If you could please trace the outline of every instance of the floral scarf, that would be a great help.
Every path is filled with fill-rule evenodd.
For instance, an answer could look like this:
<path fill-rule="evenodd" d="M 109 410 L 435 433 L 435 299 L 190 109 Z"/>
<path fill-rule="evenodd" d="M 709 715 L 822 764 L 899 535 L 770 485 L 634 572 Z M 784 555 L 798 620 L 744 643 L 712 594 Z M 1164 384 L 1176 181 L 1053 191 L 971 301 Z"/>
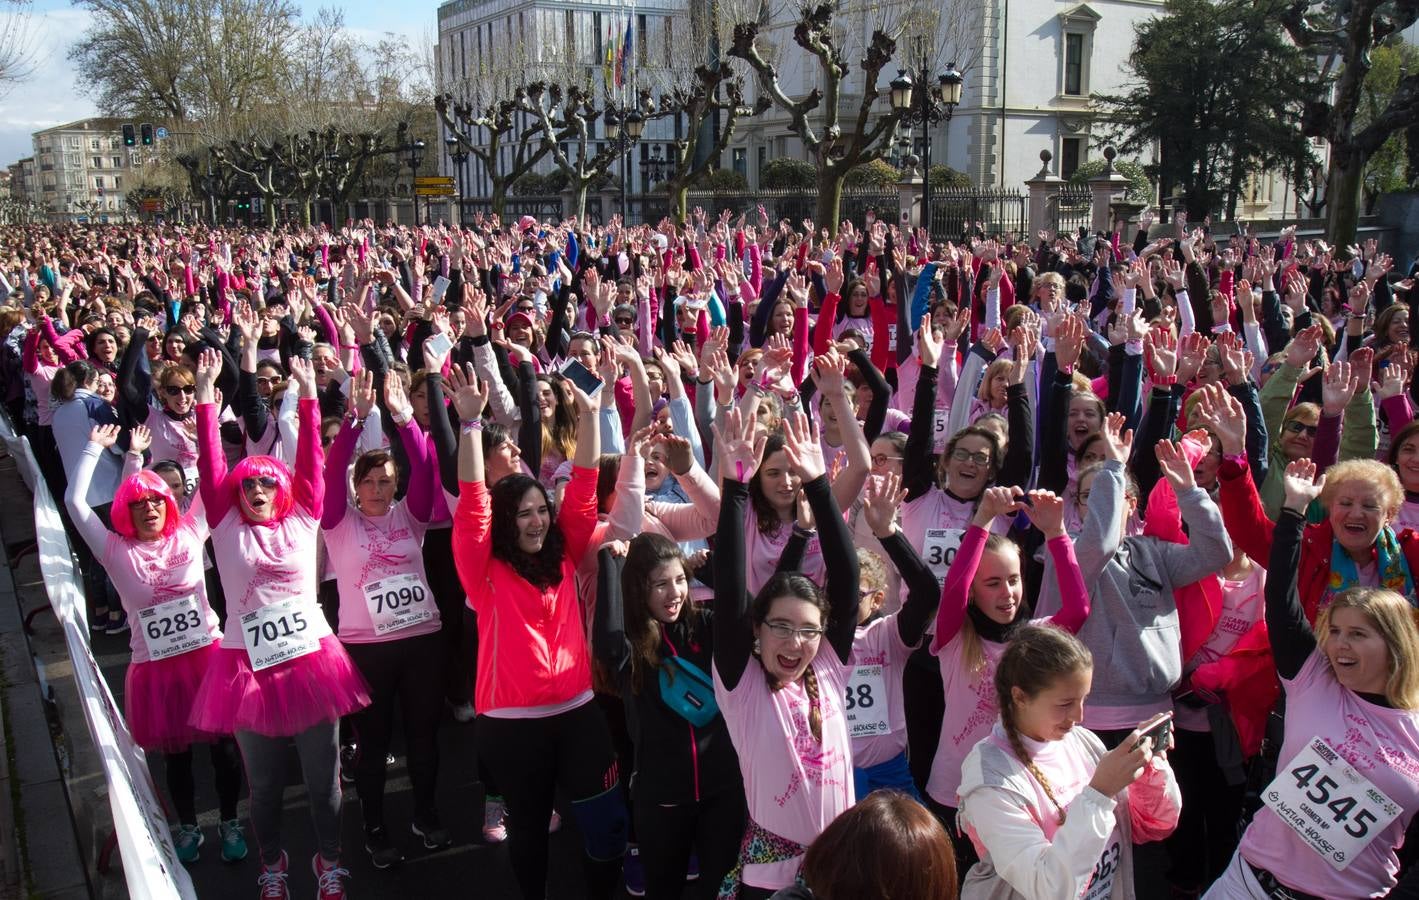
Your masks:
<path fill-rule="evenodd" d="M 735 900 L 739 897 L 743 870 L 746 865 L 782 862 L 803 855 L 806 851 L 806 847 L 770 832 L 750 819 L 748 823 L 735 867 L 724 877 L 715 900 Z"/>
<path fill-rule="evenodd" d="M 1379 583 L 1381 587 L 1398 593 L 1413 603 L 1415 596 L 1414 582 L 1401 546 L 1393 529 L 1386 525 L 1380 530 L 1375 543 Z M 1355 560 L 1340 545 L 1338 541 L 1332 541 L 1332 556 L 1328 580 L 1318 608 L 1322 610 L 1328 607 L 1338 593 L 1361 584 Z"/>

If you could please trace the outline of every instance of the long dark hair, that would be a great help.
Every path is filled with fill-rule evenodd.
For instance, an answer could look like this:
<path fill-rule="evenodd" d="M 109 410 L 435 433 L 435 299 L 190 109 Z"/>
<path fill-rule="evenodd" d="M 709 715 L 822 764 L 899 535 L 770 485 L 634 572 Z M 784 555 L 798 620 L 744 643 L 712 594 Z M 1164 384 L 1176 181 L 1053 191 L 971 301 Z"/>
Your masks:
<path fill-rule="evenodd" d="M 542 589 L 561 584 L 562 579 L 562 564 L 564 557 L 564 537 L 556 521 L 554 503 L 544 487 L 536 479 L 521 473 L 506 476 L 490 488 L 491 521 L 490 538 L 492 556 L 505 562 L 527 581 Z M 519 506 L 524 495 L 533 487 L 540 492 L 552 515 L 551 522 L 540 550 L 535 554 L 528 554 L 519 548 L 517 516 Z"/>
<path fill-rule="evenodd" d="M 92 363 L 85 359 L 71 361 L 57 372 L 51 382 L 51 397 L 60 402 L 67 402 L 73 399 L 77 390 L 90 388 L 97 382 L 98 370 Z"/>
<path fill-rule="evenodd" d="M 768 435 L 759 465 L 748 484 L 748 492 L 751 506 L 755 514 L 757 527 L 760 533 L 775 537 L 783 524 L 778 512 L 769 502 L 764 493 L 761 476 L 763 461 L 776 452 L 783 450 L 785 446 L 785 439 L 782 432 L 773 432 Z"/>
<path fill-rule="evenodd" d="M 625 631 L 631 651 L 631 679 L 633 690 L 639 693 L 646 674 L 659 668 L 662 625 L 649 611 L 650 576 L 659 566 L 670 563 L 679 563 L 688 579 L 691 573 L 681 547 L 665 536 L 654 533 L 641 533 L 630 542 L 622 572 L 621 580 Z M 682 606 L 677 623 L 683 623 L 692 641 L 703 619 L 702 613 L 688 601 Z"/>
<path fill-rule="evenodd" d="M 817 584 L 803 574 L 779 572 L 771 576 L 754 599 L 751 610 L 753 621 L 758 625 L 763 625 L 775 600 L 782 598 L 796 599 L 808 602 L 820 610 L 825 622 L 829 611 L 829 604 Z M 810 730 L 816 740 L 822 742 L 822 718 L 820 692 L 816 675 L 810 663 L 804 674 L 804 688 L 810 702 L 809 719 Z M 782 689 L 785 685 L 778 681 L 765 667 L 764 672 L 771 689 L 775 691 Z"/>

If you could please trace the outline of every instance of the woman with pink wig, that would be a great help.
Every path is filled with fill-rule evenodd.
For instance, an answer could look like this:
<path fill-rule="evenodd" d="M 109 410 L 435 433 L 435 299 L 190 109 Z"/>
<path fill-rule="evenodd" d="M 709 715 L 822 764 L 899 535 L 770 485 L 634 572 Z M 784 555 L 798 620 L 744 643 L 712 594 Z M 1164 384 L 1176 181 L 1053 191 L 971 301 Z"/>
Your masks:
<path fill-rule="evenodd" d="M 215 386 L 222 359 L 214 350 L 203 351 L 196 374 L 200 492 L 227 601 L 226 633 L 198 692 L 192 723 L 200 729 L 233 732 L 244 758 L 250 790 L 251 820 L 263 864 L 258 880 L 262 898 L 288 899 L 288 861 L 280 840 L 287 745 L 293 739 L 299 756 L 319 848 L 312 862 L 320 900 L 342 900 L 347 870 L 339 865 L 341 793 L 338 776 L 338 719 L 369 704 L 366 684 L 326 622 L 317 602 L 316 543 L 324 496 L 319 412 L 314 371 L 309 360 L 292 358 L 291 371 L 298 395 L 298 435 L 294 476 L 282 461 L 266 456 L 245 457 L 229 473 L 218 434 Z"/>
<path fill-rule="evenodd" d="M 168 788 L 180 823 L 172 835 L 179 858 L 186 863 L 196 862 L 204 839 L 197 824 L 190 744 L 210 741 L 221 815 L 221 856 L 226 861 L 242 860 L 248 851 L 236 811 L 241 774 L 236 747 L 226 732 L 203 731 L 189 724 L 200 682 L 218 652 L 218 617 L 208 604 L 202 549 L 209 532 L 206 521 L 181 514 L 170 487 L 158 473 L 142 470 L 119 483 L 109 514 L 112 528 L 89 504 L 87 496 L 99 457 L 116 443 L 120 430 L 117 425 L 94 426 L 72 474 L 66 496 L 74 525 L 114 584 L 127 617 L 133 624 L 129 636 L 132 657 L 125 676 L 125 717 L 134 740 L 146 750 L 164 753 Z"/>

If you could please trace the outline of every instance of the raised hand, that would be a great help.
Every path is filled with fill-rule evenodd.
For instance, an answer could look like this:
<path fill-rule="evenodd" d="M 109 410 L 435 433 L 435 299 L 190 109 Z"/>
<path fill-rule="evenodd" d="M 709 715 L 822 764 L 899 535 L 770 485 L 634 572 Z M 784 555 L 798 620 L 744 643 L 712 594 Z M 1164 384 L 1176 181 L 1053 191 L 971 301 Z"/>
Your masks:
<path fill-rule="evenodd" d="M 291 356 L 289 368 L 290 368 L 291 380 L 297 385 L 297 396 L 301 399 L 315 399 L 318 395 L 318 389 L 314 369 L 310 360 L 297 356 Z"/>
<path fill-rule="evenodd" d="M 375 394 L 373 384 L 373 374 L 370 370 L 366 369 L 355 374 L 351 381 L 350 398 L 356 417 L 362 421 L 369 416 L 375 405 Z"/>
<path fill-rule="evenodd" d="M 1298 369 L 1305 373 L 1310 368 L 1310 364 L 1319 351 L 1322 338 L 1322 331 L 1320 326 L 1312 326 L 1296 333 L 1286 348 L 1286 364 Z"/>
<path fill-rule="evenodd" d="M 1388 363 L 1381 371 L 1381 383 L 1376 393 L 1380 402 L 1405 393 L 1412 377 L 1413 368 L 1407 343 L 1402 342 L 1393 344 Z"/>
<path fill-rule="evenodd" d="M 150 448 L 152 441 L 151 431 L 144 425 L 135 425 L 129 430 L 129 452 L 141 455 Z M 191 421 L 195 423 L 195 418 Z"/>
<path fill-rule="evenodd" d="M 1065 499 L 1050 491 L 1044 490 L 1033 490 L 1028 493 L 1027 502 L 1021 503 L 1021 508 L 1034 526 L 1049 540 L 1065 534 L 1064 519 Z"/>
<path fill-rule="evenodd" d="M 1192 466 L 1183 451 L 1180 444 L 1166 440 L 1161 440 L 1154 446 L 1160 469 L 1176 493 L 1180 493 L 1196 486 Z"/>
<path fill-rule="evenodd" d="M 1323 415 L 1332 417 L 1341 416 L 1361 385 L 1349 362 L 1339 360 L 1326 368 L 1322 383 L 1322 409 Z"/>
<path fill-rule="evenodd" d="M 1284 474 L 1283 483 L 1285 495 L 1284 507 L 1304 516 L 1308 506 L 1321 494 L 1325 481 L 1324 473 L 1317 478 L 1317 466 L 1307 457 L 1288 463 Z"/>
<path fill-rule="evenodd" d="M 92 428 L 89 437 L 89 442 L 97 444 L 105 449 L 113 447 L 117 441 L 120 431 L 120 426 L 113 424 L 99 425 Z"/>
<path fill-rule="evenodd" d="M 392 374 L 385 379 L 384 394 L 385 406 L 396 421 L 407 422 L 412 416 L 413 412 L 412 405 L 408 399 L 403 380 L 396 375 Z"/>
<path fill-rule="evenodd" d="M 450 367 L 447 380 L 452 400 L 462 423 L 478 422 L 487 403 L 490 391 L 488 384 L 477 378 L 470 363 L 459 366 L 455 365 Z"/>
<path fill-rule="evenodd" d="M 199 392 L 204 386 L 210 391 L 220 374 L 222 367 L 222 356 L 216 351 L 209 347 L 202 350 L 198 360 L 198 365 L 194 379 Z"/>
<path fill-rule="evenodd" d="M 996 518 L 1014 513 L 1020 508 L 1020 498 L 1024 496 L 1024 491 L 1015 485 L 1007 487 L 989 487 L 983 492 L 971 523 L 988 530 Z"/>
<path fill-rule="evenodd" d="M 714 457 L 719 461 L 722 480 L 747 483 L 757 470 L 767 438 L 760 432 L 755 417 L 743 415 L 739 407 L 735 406 L 726 411 L 722 423 L 714 423 L 713 430 L 715 441 Z"/>
<path fill-rule="evenodd" d="M 883 475 L 869 477 L 866 481 L 862 513 L 874 535 L 880 539 L 888 537 L 897 530 L 896 520 L 899 508 L 906 495 L 906 491 L 901 487 L 901 476 L 893 472 L 889 472 Z"/>
<path fill-rule="evenodd" d="M 1056 331 L 1056 361 L 1060 371 L 1070 371 L 1079 359 L 1085 340 L 1087 327 L 1078 317 L 1070 315 L 1063 318 Z"/>
<path fill-rule="evenodd" d="M 1105 419 L 1101 432 L 1103 437 L 1102 448 L 1105 459 L 1126 463 L 1131 452 L 1133 440 L 1133 430 L 1124 428 L 1126 419 L 1121 413 L 1110 413 Z"/>
<path fill-rule="evenodd" d="M 922 366 L 936 368 L 939 364 L 944 344 L 943 340 L 935 335 L 932 325 L 932 318 L 930 314 L 926 314 L 921 319 L 918 330 L 918 356 Z"/>
<path fill-rule="evenodd" d="M 1242 454 L 1245 450 L 1245 412 L 1242 404 L 1218 383 L 1199 388 L 1200 398 L 1194 410 L 1194 414 L 1202 425 L 1219 440 L 1223 455 L 1229 456 Z"/>
<path fill-rule="evenodd" d="M 1144 340 L 1145 359 L 1155 381 L 1176 375 L 1177 361 L 1177 340 L 1169 328 L 1157 327 L 1150 331 Z"/>
<path fill-rule="evenodd" d="M 819 431 L 815 423 L 811 423 L 801 411 L 785 417 L 783 424 L 785 435 L 784 450 L 790 465 L 804 483 L 808 482 L 826 474 L 826 465 L 823 454 Z"/>
<path fill-rule="evenodd" d="M 843 392 L 846 388 L 846 380 L 845 375 L 847 364 L 847 360 L 837 352 L 836 347 L 829 347 L 828 352 L 815 358 L 812 371 L 812 376 L 820 391 L 825 397 L 830 396 L 832 391 Z"/>

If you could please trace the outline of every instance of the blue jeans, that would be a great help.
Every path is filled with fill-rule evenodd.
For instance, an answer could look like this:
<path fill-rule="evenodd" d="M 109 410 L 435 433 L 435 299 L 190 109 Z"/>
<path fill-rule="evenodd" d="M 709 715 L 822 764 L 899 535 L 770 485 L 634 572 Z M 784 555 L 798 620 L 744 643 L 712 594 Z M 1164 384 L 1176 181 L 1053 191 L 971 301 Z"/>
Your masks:
<path fill-rule="evenodd" d="M 891 789 L 899 791 L 920 802 L 921 798 L 915 786 L 909 767 L 905 751 L 886 761 L 869 767 L 854 767 L 853 774 L 856 801 L 860 801 L 873 791 L 880 789 Z"/>

